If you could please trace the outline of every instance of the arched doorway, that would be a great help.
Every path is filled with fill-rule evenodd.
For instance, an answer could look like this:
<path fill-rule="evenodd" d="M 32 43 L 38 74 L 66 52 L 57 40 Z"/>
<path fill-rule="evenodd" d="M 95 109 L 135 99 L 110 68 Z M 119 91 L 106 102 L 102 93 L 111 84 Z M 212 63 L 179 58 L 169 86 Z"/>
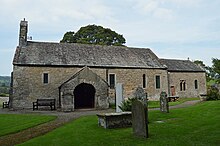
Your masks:
<path fill-rule="evenodd" d="M 75 109 L 90 108 L 94 108 L 95 94 L 96 91 L 93 85 L 85 83 L 80 83 L 82 84 L 77 85 L 74 90 L 74 103 Z"/>

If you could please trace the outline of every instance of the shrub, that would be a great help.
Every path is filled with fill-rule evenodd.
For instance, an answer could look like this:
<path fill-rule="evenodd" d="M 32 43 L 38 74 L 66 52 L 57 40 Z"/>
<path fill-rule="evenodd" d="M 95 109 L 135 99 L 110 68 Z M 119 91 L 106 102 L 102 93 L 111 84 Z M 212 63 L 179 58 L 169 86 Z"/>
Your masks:
<path fill-rule="evenodd" d="M 123 101 L 119 107 L 122 111 L 131 111 L 132 106 L 132 102 L 138 99 L 134 98 L 128 98 L 128 99 Z"/>
<path fill-rule="evenodd" d="M 209 87 L 208 89 L 207 96 L 206 100 L 220 100 L 220 95 L 219 91 L 217 87 L 211 86 L 213 87 Z"/>
<path fill-rule="evenodd" d="M 109 106 L 109 108 L 114 109 L 116 109 L 115 103 L 110 103 Z"/>

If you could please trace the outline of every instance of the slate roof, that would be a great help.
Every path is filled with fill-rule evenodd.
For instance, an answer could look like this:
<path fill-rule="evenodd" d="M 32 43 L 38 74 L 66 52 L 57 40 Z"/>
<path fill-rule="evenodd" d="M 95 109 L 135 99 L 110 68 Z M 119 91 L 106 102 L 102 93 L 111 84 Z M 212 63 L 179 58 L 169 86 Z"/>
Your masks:
<path fill-rule="evenodd" d="M 17 47 L 13 62 L 14 65 L 39 66 L 77 66 L 100 67 L 111 67 L 146 68 L 158 68 L 167 69 L 160 62 L 158 57 L 149 49 L 141 48 L 133 48 L 121 46 L 112 46 L 90 45 L 86 44 L 66 43 L 37 42 L 28 41 L 27 46 Z"/>
<path fill-rule="evenodd" d="M 173 71 L 174 72 L 204 72 L 206 71 L 194 63 L 189 60 L 183 60 L 167 59 L 160 59 L 160 62 L 163 64 L 167 66 L 167 70 L 171 72 Z"/>

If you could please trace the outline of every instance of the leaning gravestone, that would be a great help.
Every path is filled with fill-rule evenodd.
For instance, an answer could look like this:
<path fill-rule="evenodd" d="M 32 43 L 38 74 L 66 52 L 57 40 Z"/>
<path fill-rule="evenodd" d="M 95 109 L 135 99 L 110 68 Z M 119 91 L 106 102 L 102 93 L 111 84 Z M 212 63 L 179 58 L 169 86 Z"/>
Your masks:
<path fill-rule="evenodd" d="M 122 112 L 122 111 L 119 107 L 121 104 L 123 100 L 123 87 L 122 83 L 117 83 L 116 86 L 116 112 Z"/>
<path fill-rule="evenodd" d="M 132 126 L 134 135 L 140 137 L 148 138 L 148 125 L 147 110 L 147 106 L 140 101 L 139 100 L 135 100 L 134 102 L 133 100 L 132 107 Z"/>
<path fill-rule="evenodd" d="M 166 92 L 161 92 L 160 97 L 160 111 L 162 112 L 169 113 L 169 109 L 168 100 Z"/>

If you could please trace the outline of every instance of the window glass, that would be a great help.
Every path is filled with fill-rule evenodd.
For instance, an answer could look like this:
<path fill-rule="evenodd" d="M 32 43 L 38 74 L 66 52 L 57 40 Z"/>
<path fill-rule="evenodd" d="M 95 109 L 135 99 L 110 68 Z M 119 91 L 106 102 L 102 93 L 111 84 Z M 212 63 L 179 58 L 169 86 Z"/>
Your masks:
<path fill-rule="evenodd" d="M 160 76 L 156 76 L 156 89 L 160 89 Z"/>
<path fill-rule="evenodd" d="M 146 76 L 147 75 L 143 74 L 143 88 L 146 88 Z"/>
<path fill-rule="evenodd" d="M 115 74 L 109 74 L 109 80 L 110 88 L 114 88 L 115 86 Z"/>
<path fill-rule="evenodd" d="M 43 83 L 45 84 L 49 83 L 49 77 L 48 73 L 44 73 L 43 76 Z"/>
<path fill-rule="evenodd" d="M 185 91 L 186 89 L 186 81 L 184 80 L 180 80 L 180 91 Z"/>
<path fill-rule="evenodd" d="M 198 89 L 198 81 L 196 80 L 194 81 L 195 87 L 195 89 Z"/>

